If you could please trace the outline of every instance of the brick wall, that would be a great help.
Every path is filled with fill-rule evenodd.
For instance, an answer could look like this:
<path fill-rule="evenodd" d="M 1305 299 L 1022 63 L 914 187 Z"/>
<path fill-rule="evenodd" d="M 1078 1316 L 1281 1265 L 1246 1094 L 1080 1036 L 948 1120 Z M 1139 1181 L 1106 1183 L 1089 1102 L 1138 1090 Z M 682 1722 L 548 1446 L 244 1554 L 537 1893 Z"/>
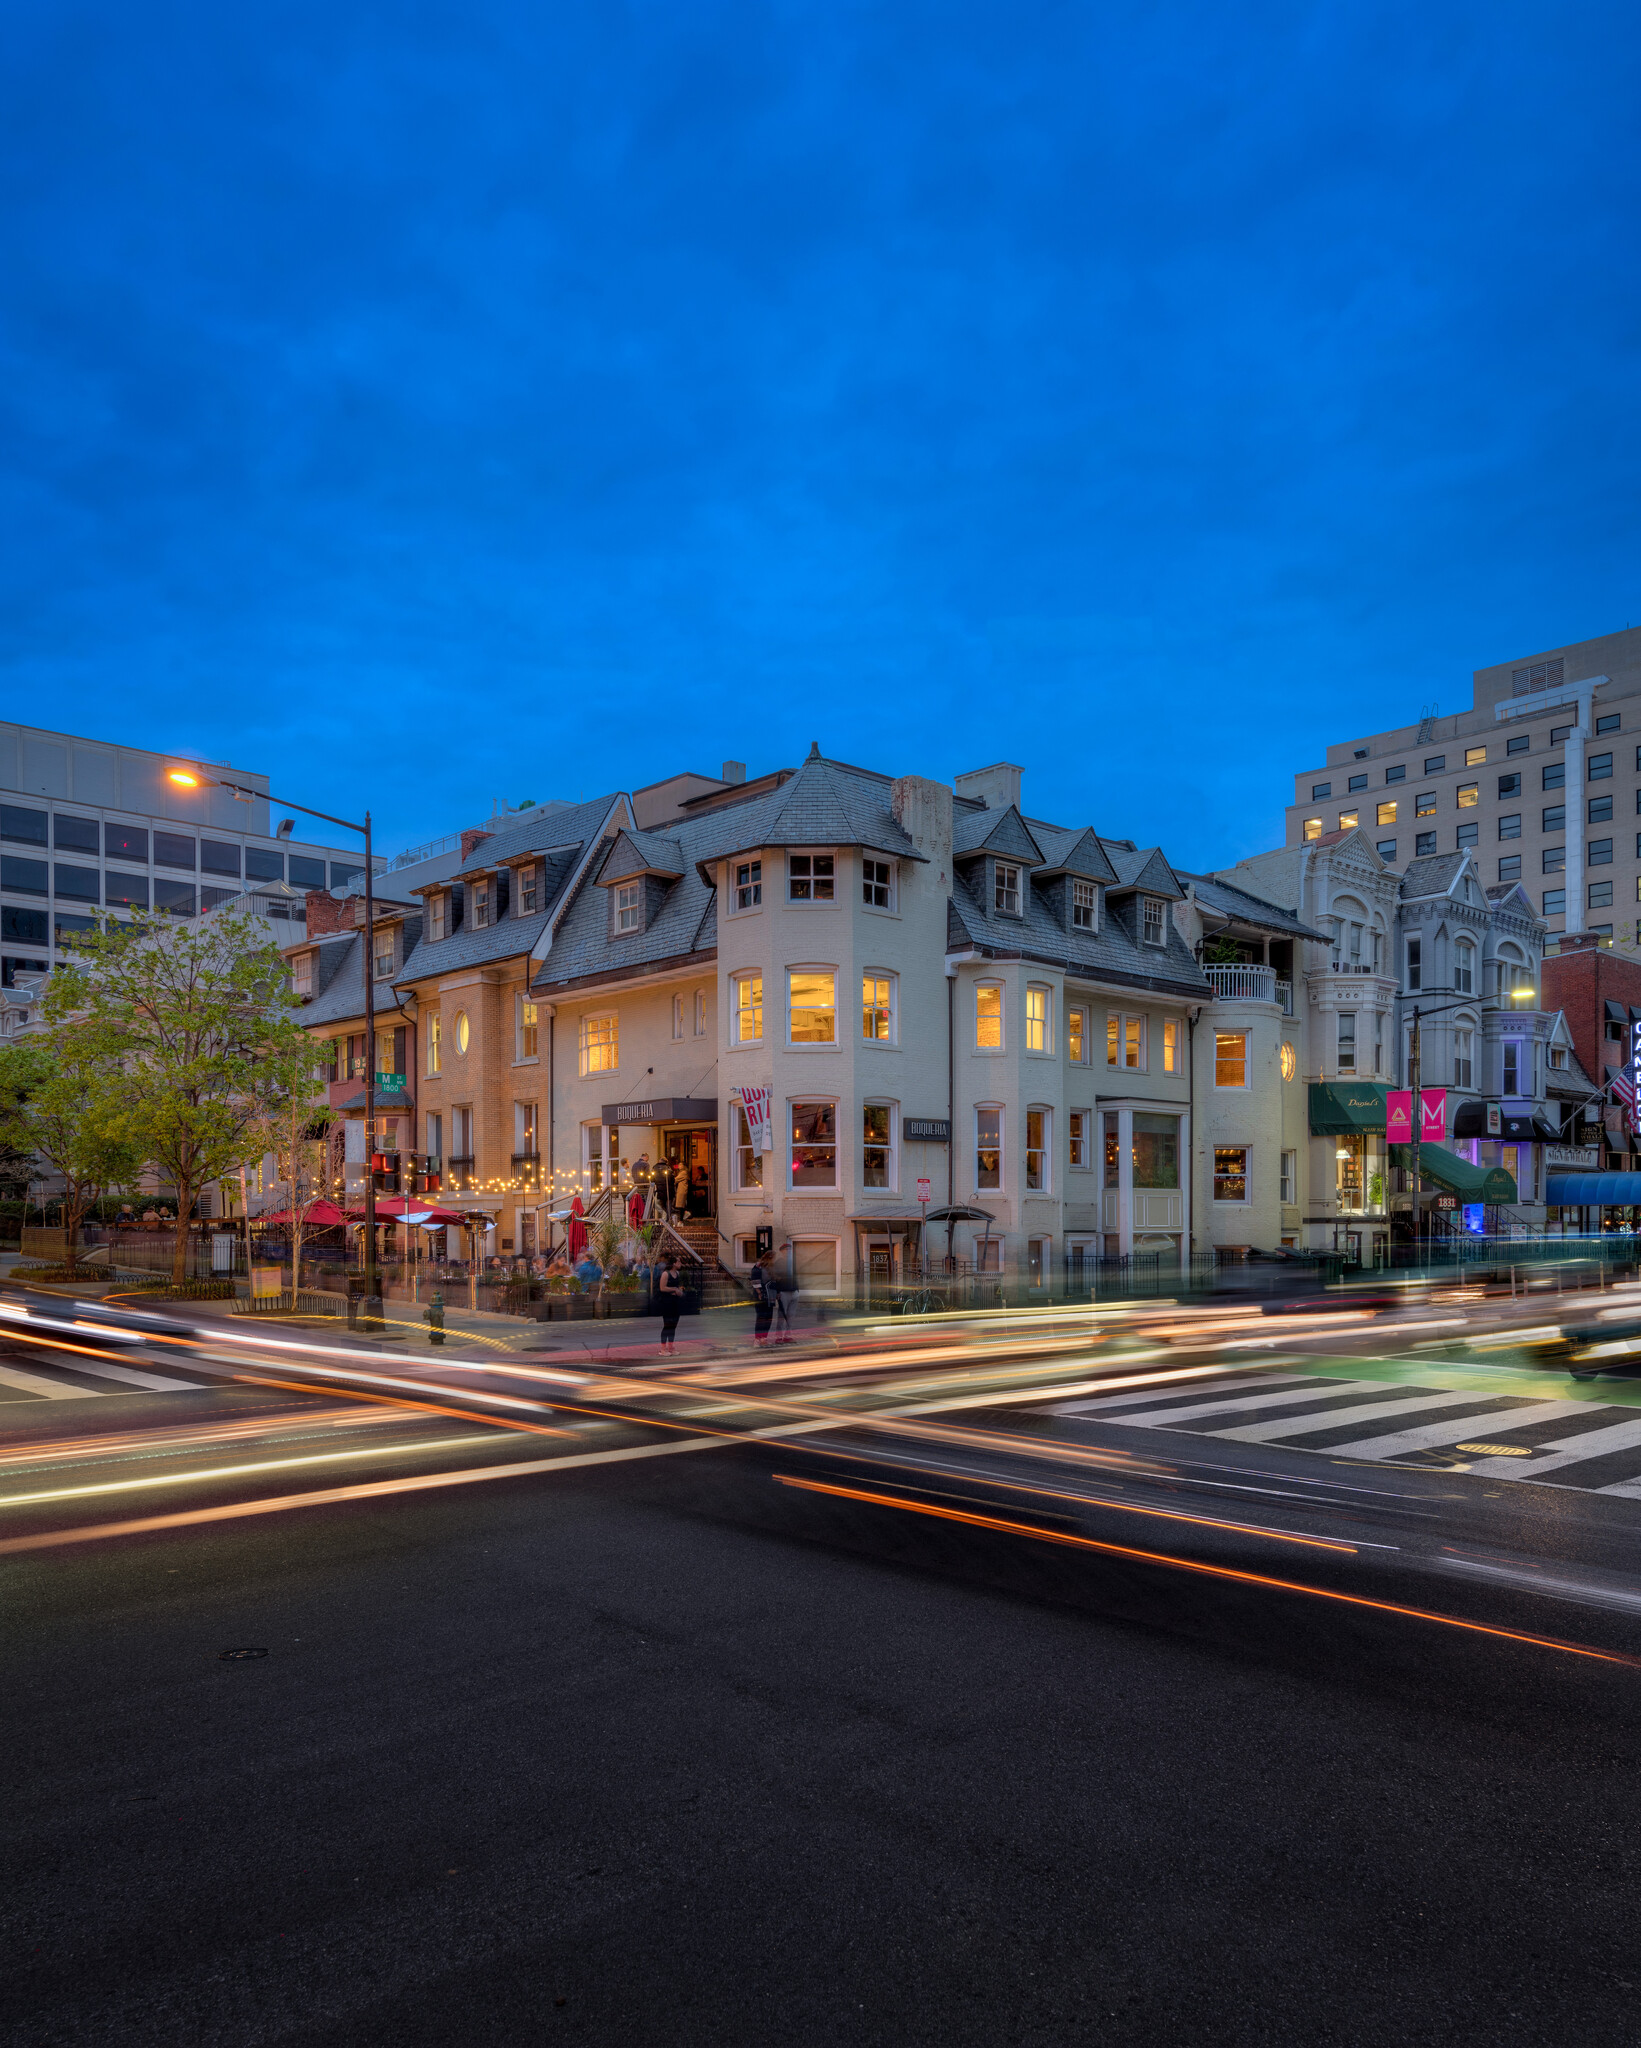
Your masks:
<path fill-rule="evenodd" d="M 1564 1011 L 1579 1061 L 1597 1087 L 1606 1082 L 1606 1065 L 1622 1065 L 1626 1045 L 1605 1040 L 1605 1003 L 1610 1000 L 1626 1007 L 1641 1006 L 1641 964 L 1598 944 L 1593 935 L 1576 934 L 1564 941 L 1561 952 L 1543 961 L 1541 1008 Z"/>

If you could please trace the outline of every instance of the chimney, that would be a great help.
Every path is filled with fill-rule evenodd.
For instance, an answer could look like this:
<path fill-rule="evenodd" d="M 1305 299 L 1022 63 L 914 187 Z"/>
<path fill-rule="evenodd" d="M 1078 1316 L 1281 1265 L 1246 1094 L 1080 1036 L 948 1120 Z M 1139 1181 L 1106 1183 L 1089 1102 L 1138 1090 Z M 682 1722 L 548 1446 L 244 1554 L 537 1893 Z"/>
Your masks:
<path fill-rule="evenodd" d="M 746 781 L 746 766 L 744 762 L 734 761 L 723 761 L 721 780 L 728 785 L 739 785 Z"/>
<path fill-rule="evenodd" d="M 958 795 L 980 801 L 986 808 L 999 811 L 1020 804 L 1023 769 L 1017 764 L 999 763 L 986 768 L 968 772 L 955 778 L 955 788 Z"/>
<path fill-rule="evenodd" d="M 338 900 L 325 890 L 309 890 L 305 897 L 306 931 L 308 938 L 353 929 L 356 921 L 355 908 L 358 899 Z"/>
<path fill-rule="evenodd" d="M 891 790 L 891 808 L 894 819 L 928 861 L 936 886 L 943 891 L 949 887 L 952 869 L 953 803 L 952 793 L 944 784 L 913 775 L 895 780 Z"/>
<path fill-rule="evenodd" d="M 461 833 L 461 859 L 464 863 L 478 846 L 494 834 L 486 830 L 477 828 L 470 828 Z"/>

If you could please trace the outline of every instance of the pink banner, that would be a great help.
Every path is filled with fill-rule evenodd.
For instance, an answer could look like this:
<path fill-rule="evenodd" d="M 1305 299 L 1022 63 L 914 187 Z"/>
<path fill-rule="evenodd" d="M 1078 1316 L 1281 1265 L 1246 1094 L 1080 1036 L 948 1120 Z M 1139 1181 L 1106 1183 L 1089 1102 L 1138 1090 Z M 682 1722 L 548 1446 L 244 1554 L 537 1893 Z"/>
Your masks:
<path fill-rule="evenodd" d="M 1423 1142 L 1441 1141 L 1446 1135 L 1446 1089 L 1422 1090 L 1421 1095 L 1421 1138 Z"/>
<path fill-rule="evenodd" d="M 1388 1090 L 1386 1101 L 1387 1124 L 1386 1129 L 1387 1141 L 1394 1144 L 1408 1144 L 1412 1142 L 1412 1096 L 1410 1090 Z"/>

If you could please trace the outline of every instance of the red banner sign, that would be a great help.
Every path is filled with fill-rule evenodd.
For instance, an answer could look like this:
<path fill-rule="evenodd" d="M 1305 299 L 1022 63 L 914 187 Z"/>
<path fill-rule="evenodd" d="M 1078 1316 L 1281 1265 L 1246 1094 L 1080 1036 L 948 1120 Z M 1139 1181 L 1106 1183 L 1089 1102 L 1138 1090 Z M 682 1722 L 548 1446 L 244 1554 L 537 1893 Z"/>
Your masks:
<path fill-rule="evenodd" d="M 1386 1134 L 1388 1142 L 1394 1144 L 1408 1144 L 1412 1142 L 1412 1095 L 1410 1090 L 1388 1090 L 1386 1100 Z"/>
<path fill-rule="evenodd" d="M 1421 1095 L 1421 1140 L 1426 1143 L 1443 1140 L 1446 1135 L 1446 1089 L 1422 1090 Z"/>

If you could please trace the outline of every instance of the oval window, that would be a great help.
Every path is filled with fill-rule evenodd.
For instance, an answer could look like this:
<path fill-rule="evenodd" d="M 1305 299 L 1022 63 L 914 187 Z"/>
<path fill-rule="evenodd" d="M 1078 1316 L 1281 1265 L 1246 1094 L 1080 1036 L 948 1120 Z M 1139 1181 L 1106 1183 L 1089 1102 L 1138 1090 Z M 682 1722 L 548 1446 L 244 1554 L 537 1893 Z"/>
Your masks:
<path fill-rule="evenodd" d="M 455 1039 L 458 1052 L 464 1055 L 467 1051 L 469 1044 L 469 1020 L 466 1012 L 458 1012 L 455 1021 Z"/>
<path fill-rule="evenodd" d="M 1295 1047 L 1291 1042 L 1283 1041 L 1280 1053 L 1280 1070 L 1283 1081 L 1293 1081 L 1297 1070 L 1297 1063 Z"/>

